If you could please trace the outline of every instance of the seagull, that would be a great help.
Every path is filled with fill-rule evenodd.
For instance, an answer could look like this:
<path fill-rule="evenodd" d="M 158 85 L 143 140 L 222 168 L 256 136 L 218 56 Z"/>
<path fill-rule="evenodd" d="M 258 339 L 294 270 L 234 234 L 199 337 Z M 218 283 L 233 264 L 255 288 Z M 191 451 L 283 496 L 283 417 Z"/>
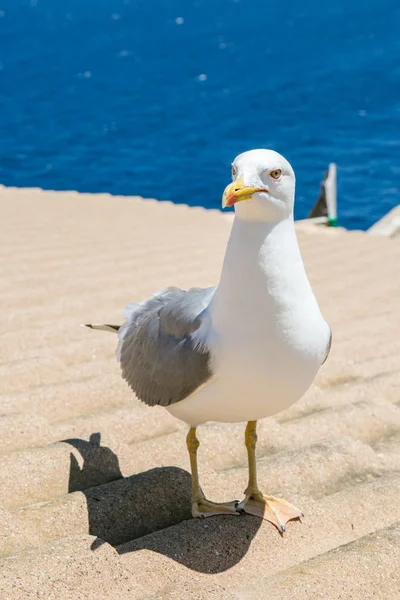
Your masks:
<path fill-rule="evenodd" d="M 258 149 L 245 152 L 236 157 L 232 165 L 232 181 L 223 192 L 222 207 L 234 207 L 235 215 L 218 286 L 210 288 L 193 288 L 186 291 L 172 286 L 141 302 L 128 304 L 123 325 L 91 324 L 86 327 L 118 332 L 117 355 L 124 378 L 139 400 L 150 406 L 160 405 L 190 427 L 186 439 L 192 474 L 192 516 L 203 518 L 218 515 L 249 513 L 269 521 L 283 534 L 288 521 L 304 516 L 300 510 L 285 500 L 264 494 L 258 486 L 256 464 L 257 420 L 279 413 L 298 401 L 310 386 L 329 353 L 332 336 L 330 328 L 321 313 L 307 276 L 298 246 L 294 223 L 295 174 L 289 162 L 274 150 Z M 197 459 L 199 443 L 195 428 L 209 421 L 230 423 L 247 422 L 244 436 L 248 459 L 248 483 L 243 500 L 224 503 L 212 502 L 206 498 L 200 486 Z"/>

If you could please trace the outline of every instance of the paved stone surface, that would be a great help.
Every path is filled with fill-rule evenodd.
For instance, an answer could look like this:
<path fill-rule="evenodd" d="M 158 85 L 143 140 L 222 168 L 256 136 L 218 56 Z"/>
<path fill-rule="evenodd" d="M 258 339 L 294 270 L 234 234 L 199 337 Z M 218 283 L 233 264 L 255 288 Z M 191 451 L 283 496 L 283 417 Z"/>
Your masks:
<path fill-rule="evenodd" d="M 218 279 L 232 217 L 215 212 L 132 198 L 0 188 L 0 292 L 2 311 L 0 355 L 0 559 L 0 598 L 6 600 L 47 599 L 64 600 L 111 599 L 276 600 L 397 599 L 400 595 L 400 502 L 400 349 L 399 282 L 400 246 L 397 240 L 302 225 L 298 229 L 300 245 L 315 292 L 334 333 L 333 349 L 313 388 L 293 408 L 259 423 L 259 480 L 265 490 L 293 501 L 305 511 L 303 522 L 292 522 L 282 538 L 271 525 L 251 516 L 219 517 L 203 521 L 190 519 L 190 479 L 184 425 L 159 408 L 150 409 L 137 401 L 120 377 L 114 354 L 116 341 L 111 334 L 80 329 L 81 322 L 121 322 L 122 307 L 171 283 L 183 287 L 213 285 Z M 216 501 L 242 497 L 247 475 L 243 424 L 228 425 L 211 423 L 199 429 L 202 484 L 208 496 Z"/>

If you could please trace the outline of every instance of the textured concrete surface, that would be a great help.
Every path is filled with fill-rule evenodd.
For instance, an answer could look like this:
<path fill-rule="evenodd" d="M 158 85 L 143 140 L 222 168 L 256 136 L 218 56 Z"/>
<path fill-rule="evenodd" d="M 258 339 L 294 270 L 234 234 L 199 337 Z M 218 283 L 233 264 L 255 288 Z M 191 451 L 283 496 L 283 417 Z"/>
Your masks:
<path fill-rule="evenodd" d="M 232 216 L 147 200 L 0 188 L 0 296 L 1 300 L 0 359 L 0 600 L 52 599 L 215 600 L 277 600 L 396 599 L 400 597 L 400 393 L 399 240 L 300 225 L 297 230 L 305 263 L 323 312 L 333 328 L 334 340 L 331 354 L 310 391 L 296 406 L 259 424 L 259 479 L 264 491 L 285 497 L 305 510 L 303 522 L 292 522 L 282 538 L 271 525 L 250 516 L 218 517 L 202 521 L 190 519 L 190 479 L 184 425 L 159 408 L 149 409 L 138 402 L 121 379 L 114 355 L 116 340 L 111 334 L 80 329 L 80 322 L 120 322 L 124 305 L 170 284 L 184 287 L 213 285 L 218 279 Z M 201 481 L 208 496 L 218 501 L 241 498 L 246 484 L 246 454 L 243 442 L 244 425 L 209 424 L 199 429 Z"/>

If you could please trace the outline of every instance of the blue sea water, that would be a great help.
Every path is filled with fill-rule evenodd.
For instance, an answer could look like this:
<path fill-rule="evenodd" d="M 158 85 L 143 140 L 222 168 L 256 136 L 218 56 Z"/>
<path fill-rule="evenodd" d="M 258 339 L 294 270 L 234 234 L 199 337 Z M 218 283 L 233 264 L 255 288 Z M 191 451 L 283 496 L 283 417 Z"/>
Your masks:
<path fill-rule="evenodd" d="M 305 217 L 318 194 L 322 174 L 331 160 L 338 164 L 340 223 L 349 228 L 367 228 L 400 200 L 400 5 L 398 0 L 338 0 L 334 2 L 283 0 L 279 3 L 259 0 L 0 0 L 0 183 L 11 185 L 147 196 L 209 207 L 220 207 L 221 192 L 230 178 L 230 162 L 239 152 L 256 147 L 272 147 L 287 156 L 297 173 L 296 218 Z"/>

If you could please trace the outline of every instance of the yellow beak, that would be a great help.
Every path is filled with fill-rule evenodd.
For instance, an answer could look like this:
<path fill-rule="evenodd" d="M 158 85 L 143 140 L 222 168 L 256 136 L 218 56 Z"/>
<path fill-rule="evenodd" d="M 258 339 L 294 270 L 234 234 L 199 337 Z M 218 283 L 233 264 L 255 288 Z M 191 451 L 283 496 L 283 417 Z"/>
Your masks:
<path fill-rule="evenodd" d="M 249 187 L 244 185 L 244 181 L 242 177 L 240 177 L 227 186 L 224 191 L 222 198 L 222 208 L 231 207 L 236 203 L 245 200 L 249 200 L 253 194 L 262 190 L 255 188 Z"/>

